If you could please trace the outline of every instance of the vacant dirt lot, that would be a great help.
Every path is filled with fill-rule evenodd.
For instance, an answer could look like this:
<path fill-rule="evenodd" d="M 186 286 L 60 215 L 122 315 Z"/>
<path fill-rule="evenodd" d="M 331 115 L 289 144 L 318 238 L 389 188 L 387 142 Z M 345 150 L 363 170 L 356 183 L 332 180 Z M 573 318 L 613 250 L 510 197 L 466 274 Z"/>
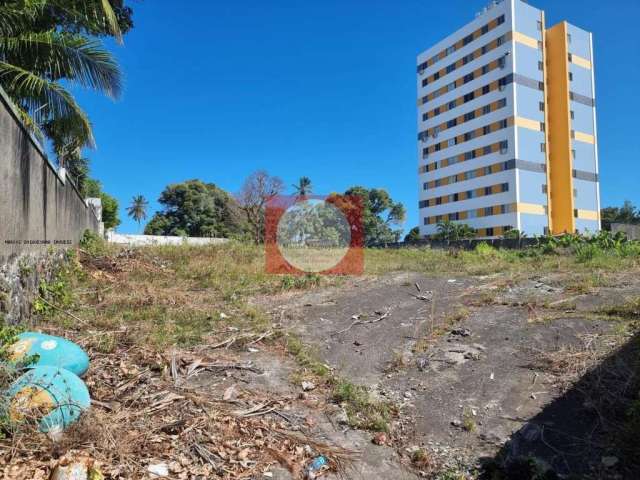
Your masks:
<path fill-rule="evenodd" d="M 230 244 L 225 246 L 149 248 L 82 252 L 41 295 L 48 301 L 37 316 L 37 329 L 71 338 L 89 350 L 92 365 L 86 379 L 95 406 L 82 422 L 57 440 L 27 429 L 0 440 L 0 471 L 5 478 L 46 479 L 58 462 L 87 457 L 96 462 L 106 479 L 151 479 L 150 469 L 166 467 L 169 479 L 310 478 L 307 467 L 321 454 L 328 460 L 329 470 L 317 472 L 324 478 L 371 479 L 433 478 L 438 480 L 566 478 L 607 479 L 640 479 L 638 379 L 640 351 L 636 334 L 640 317 L 640 268 L 635 258 L 601 256 L 580 263 L 569 255 L 520 256 L 512 252 L 367 251 L 367 275 L 349 278 L 271 276 L 264 273 L 261 251 L 250 245 Z"/>

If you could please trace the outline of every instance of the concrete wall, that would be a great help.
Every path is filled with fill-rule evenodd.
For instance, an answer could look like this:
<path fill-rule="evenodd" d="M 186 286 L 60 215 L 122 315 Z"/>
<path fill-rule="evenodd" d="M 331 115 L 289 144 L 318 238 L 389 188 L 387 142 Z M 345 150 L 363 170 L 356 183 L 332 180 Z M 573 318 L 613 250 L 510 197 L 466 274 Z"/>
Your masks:
<path fill-rule="evenodd" d="M 39 145 L 21 123 L 5 93 L 0 88 L 0 266 L 26 253 L 36 254 L 47 251 L 50 247 L 63 248 L 78 243 L 86 229 L 98 232 L 100 223 L 93 209 L 83 199 L 71 181 L 57 171 L 49 161 Z"/>
<path fill-rule="evenodd" d="M 629 239 L 636 240 L 640 240 L 640 225 L 623 224 L 615 223 L 611 223 L 611 229 L 613 233 L 621 232 L 625 233 Z"/>
<path fill-rule="evenodd" d="M 164 245 L 198 245 L 221 244 L 229 241 L 227 238 L 192 237 L 168 236 L 147 235 L 125 234 L 121 234 L 111 231 L 107 231 L 106 238 L 110 243 L 133 246 Z"/>

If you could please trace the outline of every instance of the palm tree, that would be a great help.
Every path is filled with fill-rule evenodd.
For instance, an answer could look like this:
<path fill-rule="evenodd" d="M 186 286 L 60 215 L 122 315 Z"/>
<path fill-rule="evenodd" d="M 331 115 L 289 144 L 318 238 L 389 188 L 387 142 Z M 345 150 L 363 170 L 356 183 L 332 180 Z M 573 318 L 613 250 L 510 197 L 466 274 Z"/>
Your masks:
<path fill-rule="evenodd" d="M 0 0 L 0 84 L 13 102 L 24 123 L 42 140 L 45 136 L 49 138 L 60 163 L 68 156 L 78 157 L 81 148 L 95 146 L 91 123 L 66 86 L 78 86 L 102 92 L 113 99 L 119 96 L 122 82 L 120 69 L 114 57 L 103 46 L 99 36 L 110 35 L 121 41 L 121 33 L 116 15 L 109 0 L 39 0 L 26 2 L 22 0 Z"/>
<path fill-rule="evenodd" d="M 312 193 L 312 183 L 309 177 L 304 176 L 299 178 L 298 184 L 294 184 L 292 185 L 296 191 L 296 196 L 302 197 L 306 197 Z"/>
<path fill-rule="evenodd" d="M 147 218 L 147 214 L 148 202 L 145 197 L 141 195 L 137 195 L 132 198 L 132 203 L 127 209 L 127 214 L 131 217 L 137 222 L 140 228 L 141 221 Z"/>

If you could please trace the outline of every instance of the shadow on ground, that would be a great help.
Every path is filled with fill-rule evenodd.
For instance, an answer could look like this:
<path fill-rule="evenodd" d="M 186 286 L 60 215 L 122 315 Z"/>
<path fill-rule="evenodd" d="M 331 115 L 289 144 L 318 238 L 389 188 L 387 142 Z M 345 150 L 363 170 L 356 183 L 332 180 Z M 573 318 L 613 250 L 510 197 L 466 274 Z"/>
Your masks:
<path fill-rule="evenodd" d="M 636 335 L 585 375 L 561 396 L 552 401 L 520 429 L 514 433 L 494 459 L 490 460 L 484 478 L 489 479 L 531 479 L 574 478 L 601 479 L 640 479 L 640 402 L 639 398 L 640 376 L 640 335 Z M 551 469 L 544 475 L 540 474 L 546 467 Z"/>

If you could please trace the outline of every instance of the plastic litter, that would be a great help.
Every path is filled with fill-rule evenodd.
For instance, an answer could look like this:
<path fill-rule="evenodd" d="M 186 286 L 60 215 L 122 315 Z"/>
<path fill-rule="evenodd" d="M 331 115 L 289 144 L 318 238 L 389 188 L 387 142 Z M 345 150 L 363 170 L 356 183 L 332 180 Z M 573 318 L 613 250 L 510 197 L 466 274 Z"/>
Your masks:
<path fill-rule="evenodd" d="M 158 464 L 153 464 L 148 466 L 147 470 L 151 474 L 152 478 L 161 477 L 169 477 L 169 472 L 168 467 L 166 463 L 160 463 Z"/>
<path fill-rule="evenodd" d="M 18 378 L 10 387 L 7 393 L 8 415 L 11 420 L 17 422 L 23 421 L 27 417 L 38 420 L 39 428 L 43 433 L 61 431 L 77 420 L 83 411 L 89 408 L 91 401 L 86 385 L 77 375 L 65 369 L 49 366 L 38 366 L 28 371 Z"/>
<path fill-rule="evenodd" d="M 18 341 L 11 346 L 11 354 L 10 358 L 12 362 L 18 362 L 30 356 L 37 355 L 38 357 L 35 363 L 27 367 L 48 366 L 62 368 L 71 372 L 79 376 L 83 375 L 89 368 L 89 358 L 85 351 L 78 345 L 61 337 L 44 334 L 37 332 L 25 332 L 18 335 Z"/>
<path fill-rule="evenodd" d="M 315 458 L 309 465 L 306 470 L 306 478 L 309 480 L 313 480 L 317 478 L 318 474 L 328 466 L 327 459 L 322 455 Z"/>

